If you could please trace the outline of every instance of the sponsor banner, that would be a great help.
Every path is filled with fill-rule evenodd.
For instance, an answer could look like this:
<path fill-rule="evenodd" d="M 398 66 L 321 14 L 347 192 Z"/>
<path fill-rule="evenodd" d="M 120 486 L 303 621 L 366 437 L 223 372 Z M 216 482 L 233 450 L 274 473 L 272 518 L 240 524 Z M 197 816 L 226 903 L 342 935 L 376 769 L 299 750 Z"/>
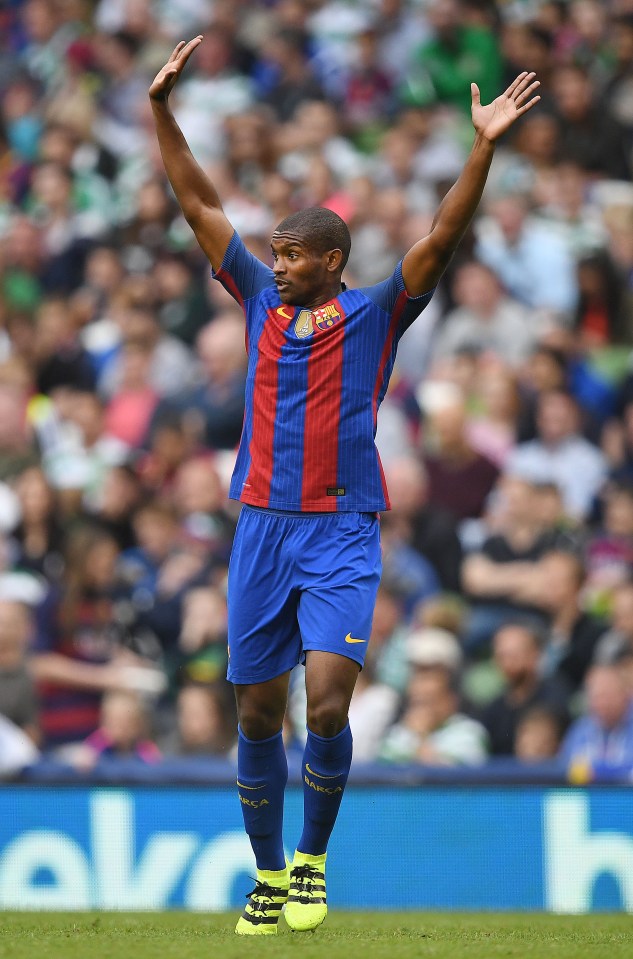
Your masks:
<path fill-rule="evenodd" d="M 580 914 L 594 910 L 633 910 L 633 791 L 626 787 L 548 789 L 540 787 L 348 787 L 328 856 L 328 898 L 335 909 L 541 910 Z M 185 909 L 210 911 L 240 908 L 254 876 L 254 860 L 243 829 L 237 791 L 226 787 L 42 787 L 6 785 L 0 788 L 0 909 Z M 301 831 L 302 792 L 295 787 L 288 789 L 285 820 L 288 854 Z"/>

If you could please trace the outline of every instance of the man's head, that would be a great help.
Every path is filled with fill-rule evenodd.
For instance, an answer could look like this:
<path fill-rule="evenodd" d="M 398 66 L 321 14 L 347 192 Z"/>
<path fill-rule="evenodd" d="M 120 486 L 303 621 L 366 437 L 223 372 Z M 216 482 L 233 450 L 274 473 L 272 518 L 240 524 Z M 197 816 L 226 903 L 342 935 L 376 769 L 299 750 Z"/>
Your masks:
<path fill-rule="evenodd" d="M 319 207 L 311 207 L 288 216 L 278 225 L 271 239 L 275 279 L 282 302 L 291 305 L 317 305 L 331 297 L 333 288 L 338 284 L 349 255 L 351 244 L 350 233 L 344 221 L 333 211 Z"/>
<path fill-rule="evenodd" d="M 459 305 L 471 311 L 480 317 L 487 318 L 495 311 L 502 296 L 502 289 L 498 277 L 487 265 L 474 261 L 468 261 L 457 272 L 454 284 L 454 296 Z"/>
<path fill-rule="evenodd" d="M 614 590 L 612 604 L 612 621 L 614 629 L 629 639 L 631 645 L 633 646 L 633 582 L 624 583 Z"/>
<path fill-rule="evenodd" d="M 631 699 L 619 667 L 615 665 L 597 665 L 592 667 L 587 676 L 586 683 L 586 689 L 588 708 L 588 713 L 606 730 L 611 729 L 623 721 L 630 705 Z"/>
<path fill-rule="evenodd" d="M 510 687 L 522 684 L 527 680 L 533 681 L 537 679 L 540 656 L 540 638 L 535 630 L 531 626 L 519 623 L 505 625 L 495 633 L 493 645 L 495 663 Z"/>
<path fill-rule="evenodd" d="M 612 536 L 627 538 L 633 537 L 633 486 L 629 484 L 615 485 L 607 491 L 605 505 L 605 527 Z"/>
<path fill-rule="evenodd" d="M 455 675 L 445 668 L 441 666 L 414 669 L 407 687 L 407 712 L 420 712 L 426 714 L 428 729 L 434 730 L 440 727 L 458 710 L 459 700 Z"/>
<path fill-rule="evenodd" d="M 425 469 L 420 460 L 410 455 L 397 458 L 390 462 L 386 470 L 386 477 L 394 511 L 398 517 L 412 518 L 426 505 L 428 494 L 428 482 Z"/>
<path fill-rule="evenodd" d="M 230 383 L 246 366 L 246 354 L 244 346 L 244 328 L 243 317 L 231 308 L 220 313 L 199 332 L 196 345 L 205 376 L 214 386 Z"/>
<path fill-rule="evenodd" d="M 539 397 L 537 415 L 537 425 L 539 437 L 542 442 L 549 446 L 555 446 L 578 433 L 579 427 L 579 416 L 577 404 L 571 395 L 559 389 L 546 392 Z"/>
<path fill-rule="evenodd" d="M 0 670 L 14 670 L 23 664 L 32 628 L 32 620 L 28 609 L 20 602 L 5 599 L 0 601 Z"/>

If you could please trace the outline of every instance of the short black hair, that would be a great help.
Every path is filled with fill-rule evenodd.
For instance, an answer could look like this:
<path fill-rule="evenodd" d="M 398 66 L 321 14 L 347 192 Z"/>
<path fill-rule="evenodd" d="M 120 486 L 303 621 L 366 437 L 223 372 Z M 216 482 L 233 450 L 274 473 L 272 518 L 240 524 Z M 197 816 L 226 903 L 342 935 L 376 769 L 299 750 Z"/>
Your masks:
<path fill-rule="evenodd" d="M 310 248 L 319 253 L 325 253 L 334 249 L 340 249 L 342 253 L 342 269 L 346 265 L 351 247 L 351 238 L 349 230 L 346 224 L 340 216 L 331 210 L 323 207 L 309 207 L 292 214 L 285 218 L 277 227 L 274 232 L 293 232 L 300 236 Z"/>

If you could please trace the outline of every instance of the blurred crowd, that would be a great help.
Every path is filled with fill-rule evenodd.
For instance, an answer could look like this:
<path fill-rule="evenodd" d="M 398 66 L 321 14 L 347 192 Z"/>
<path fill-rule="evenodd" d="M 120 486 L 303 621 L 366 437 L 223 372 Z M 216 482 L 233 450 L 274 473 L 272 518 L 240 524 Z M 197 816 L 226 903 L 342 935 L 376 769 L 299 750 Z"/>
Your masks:
<path fill-rule="evenodd" d="M 387 276 L 412 243 L 427 233 L 441 198 L 458 175 L 470 147 L 469 82 L 476 81 L 489 102 L 524 68 L 538 72 L 542 101 L 500 143 L 480 210 L 425 313 L 405 335 L 377 434 L 393 507 L 382 519 L 384 568 L 368 655 L 350 710 L 356 761 L 474 766 L 503 755 L 527 764 L 559 757 L 578 778 L 633 764 L 633 0 L 8 0 L 0 7 L 0 770 L 14 770 L 48 755 L 88 770 L 102 757 L 233 756 L 236 732 L 232 693 L 226 682 L 226 573 L 238 508 L 226 495 L 242 421 L 246 363 L 242 314 L 211 273 L 169 190 L 153 129 L 146 89 L 179 39 L 205 35 L 172 96 L 174 112 L 196 156 L 216 184 L 227 214 L 251 250 L 268 262 L 270 233 L 283 216 L 306 205 L 326 205 L 346 219 L 353 238 L 346 283 L 366 286 Z M 300 748 L 305 734 L 305 698 L 300 666 L 293 675 L 286 731 L 287 746 Z"/>

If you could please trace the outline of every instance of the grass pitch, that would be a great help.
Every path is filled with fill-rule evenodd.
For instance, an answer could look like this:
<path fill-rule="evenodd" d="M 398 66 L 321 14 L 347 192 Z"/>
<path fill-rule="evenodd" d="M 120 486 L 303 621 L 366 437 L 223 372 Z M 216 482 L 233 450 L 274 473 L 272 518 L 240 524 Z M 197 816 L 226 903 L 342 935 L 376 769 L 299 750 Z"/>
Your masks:
<path fill-rule="evenodd" d="M 241 939 L 232 932 L 238 914 L 128 913 L 0 913 L 0 958 L 5 959 L 151 959 L 241 959 L 247 957 L 282 959 L 301 956 L 307 959 L 404 959 L 424 957 L 435 959 L 486 959 L 493 957 L 519 957 L 527 959 L 624 959 L 633 955 L 633 916 L 601 914 L 577 917 L 529 914 L 332 913 L 315 933 L 292 934 L 281 919 L 278 937 Z"/>

